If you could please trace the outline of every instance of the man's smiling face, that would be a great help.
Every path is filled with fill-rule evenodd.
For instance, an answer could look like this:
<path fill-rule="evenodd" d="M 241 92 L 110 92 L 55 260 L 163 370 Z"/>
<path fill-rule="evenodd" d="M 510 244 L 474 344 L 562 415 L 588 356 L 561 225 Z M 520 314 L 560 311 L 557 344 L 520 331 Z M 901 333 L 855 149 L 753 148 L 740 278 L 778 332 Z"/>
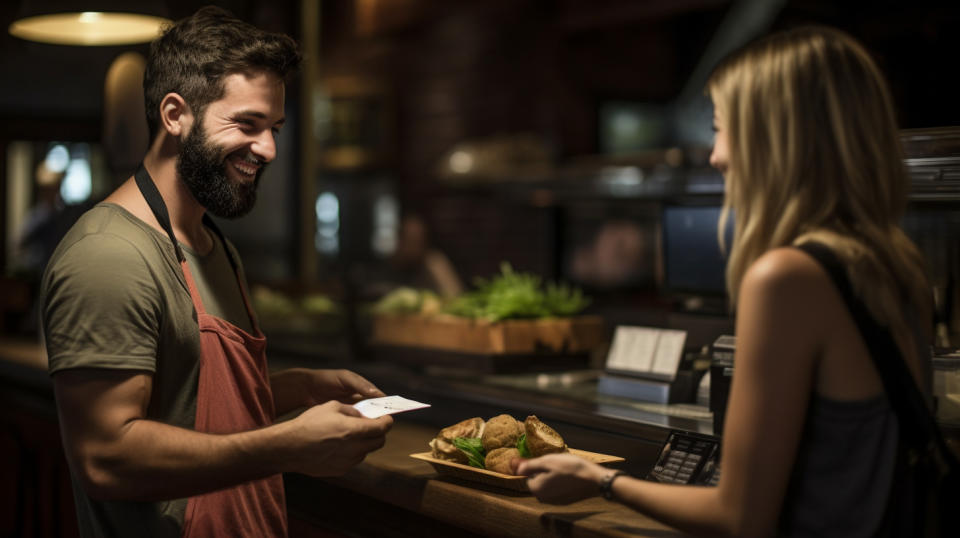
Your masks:
<path fill-rule="evenodd" d="M 276 135 L 283 124 L 284 86 L 282 80 L 270 73 L 262 72 L 250 75 L 240 73 L 228 75 L 224 80 L 224 96 L 206 106 L 201 121 L 196 121 L 182 142 L 177 162 L 177 172 L 197 201 L 212 214 L 224 218 L 237 218 L 250 212 L 256 200 L 256 191 L 263 168 L 276 157 Z"/>

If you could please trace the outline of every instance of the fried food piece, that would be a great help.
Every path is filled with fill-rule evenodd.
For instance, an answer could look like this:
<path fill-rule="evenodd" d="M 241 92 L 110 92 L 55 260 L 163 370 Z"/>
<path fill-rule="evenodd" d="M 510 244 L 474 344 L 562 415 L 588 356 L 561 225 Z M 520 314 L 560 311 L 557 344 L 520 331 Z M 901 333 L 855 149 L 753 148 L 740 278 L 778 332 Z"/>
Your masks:
<path fill-rule="evenodd" d="M 466 454 L 454 446 L 452 442 L 456 437 L 474 438 L 478 438 L 482 437 L 485 427 L 485 421 L 480 417 L 474 417 L 442 429 L 439 433 L 429 444 L 431 448 L 431 455 L 435 458 L 464 464 L 468 463 L 468 458 Z"/>
<path fill-rule="evenodd" d="M 502 414 L 487 420 L 485 428 L 481 440 L 484 450 L 489 453 L 492 450 L 503 447 L 515 447 L 520 436 L 524 431 L 523 424 L 510 415 L 506 414 Z"/>
<path fill-rule="evenodd" d="M 535 415 L 527 416 L 524 425 L 527 448 L 533 458 L 548 454 L 562 452 L 566 451 L 567 447 L 562 437 L 553 429 L 538 419 Z"/>
<path fill-rule="evenodd" d="M 515 475 L 510 462 L 515 458 L 521 458 L 520 453 L 518 449 L 514 447 L 501 447 L 488 452 L 485 459 L 485 468 L 488 470 L 509 475 Z"/>

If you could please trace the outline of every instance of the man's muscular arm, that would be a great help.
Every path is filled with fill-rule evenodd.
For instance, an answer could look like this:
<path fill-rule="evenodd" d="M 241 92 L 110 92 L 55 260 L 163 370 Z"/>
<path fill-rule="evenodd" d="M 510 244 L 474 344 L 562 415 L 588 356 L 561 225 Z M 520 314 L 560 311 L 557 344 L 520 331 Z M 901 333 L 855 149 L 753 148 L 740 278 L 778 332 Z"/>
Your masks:
<path fill-rule="evenodd" d="M 334 402 L 314 407 L 295 419 L 262 429 L 227 435 L 207 434 L 148 420 L 146 414 L 152 386 L 151 374 L 131 370 L 71 369 L 57 372 L 53 379 L 66 455 L 77 478 L 91 497 L 107 500 L 160 500 L 189 496 L 288 471 L 323 476 L 340 475 L 364 458 L 367 453 L 382 446 L 393 420 L 388 417 L 374 420 L 363 418 L 349 406 Z"/>

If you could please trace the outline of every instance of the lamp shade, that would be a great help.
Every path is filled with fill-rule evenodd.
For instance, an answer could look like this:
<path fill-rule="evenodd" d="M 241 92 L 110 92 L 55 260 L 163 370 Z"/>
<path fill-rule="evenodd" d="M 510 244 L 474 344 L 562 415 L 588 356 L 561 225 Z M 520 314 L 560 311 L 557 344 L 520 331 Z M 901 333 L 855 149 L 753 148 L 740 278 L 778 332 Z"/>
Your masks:
<path fill-rule="evenodd" d="M 18 18 L 9 26 L 9 32 L 18 38 L 50 44 L 92 46 L 126 45 L 151 41 L 159 35 L 165 25 L 171 23 L 166 14 L 166 9 L 162 2 L 126 2 L 95 0 L 23 0 Z"/>

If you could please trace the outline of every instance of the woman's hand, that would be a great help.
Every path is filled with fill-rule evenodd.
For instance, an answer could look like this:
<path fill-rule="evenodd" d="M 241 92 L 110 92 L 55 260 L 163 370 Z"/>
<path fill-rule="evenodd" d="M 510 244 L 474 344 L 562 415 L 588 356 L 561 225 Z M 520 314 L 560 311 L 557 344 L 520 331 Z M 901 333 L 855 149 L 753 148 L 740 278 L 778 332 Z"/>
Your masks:
<path fill-rule="evenodd" d="M 552 454 L 529 460 L 515 459 L 514 464 L 515 474 L 529 476 L 527 483 L 530 490 L 541 502 L 553 504 L 569 504 L 576 501 L 598 495 L 603 477 L 614 471 L 570 454 Z"/>

